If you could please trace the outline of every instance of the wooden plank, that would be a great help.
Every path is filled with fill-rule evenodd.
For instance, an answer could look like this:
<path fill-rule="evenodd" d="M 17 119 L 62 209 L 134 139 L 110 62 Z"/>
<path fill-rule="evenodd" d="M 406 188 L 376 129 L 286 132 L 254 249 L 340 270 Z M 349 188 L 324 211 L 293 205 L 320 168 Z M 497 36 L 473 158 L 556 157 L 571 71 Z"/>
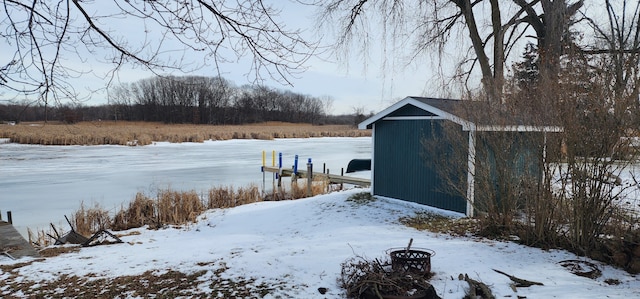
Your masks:
<path fill-rule="evenodd" d="M 330 183 L 335 184 L 343 183 L 355 185 L 360 186 L 370 186 L 371 184 L 370 180 L 368 179 L 354 177 L 320 173 L 314 172 L 312 177 L 318 177 L 328 179 Z M 264 172 L 280 173 L 280 169 L 276 167 L 265 166 L 262 168 Z M 293 169 L 282 169 L 281 177 L 289 177 L 293 175 Z M 307 178 L 307 170 L 298 170 L 297 177 L 300 178 Z"/>
<path fill-rule="evenodd" d="M 13 258 L 17 259 L 26 256 L 39 257 L 39 255 L 35 249 L 28 243 L 12 225 L 6 222 L 0 221 L 0 254 Z"/>

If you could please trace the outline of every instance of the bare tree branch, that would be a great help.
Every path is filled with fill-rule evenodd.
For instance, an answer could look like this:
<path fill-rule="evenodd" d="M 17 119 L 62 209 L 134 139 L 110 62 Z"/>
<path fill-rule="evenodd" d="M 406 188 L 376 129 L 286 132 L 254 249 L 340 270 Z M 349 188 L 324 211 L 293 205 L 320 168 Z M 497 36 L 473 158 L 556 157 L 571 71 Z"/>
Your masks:
<path fill-rule="evenodd" d="M 67 97 L 76 98 L 67 80 L 93 72 L 92 68 L 82 69 L 79 65 L 96 60 L 111 65 L 111 70 L 107 72 L 109 83 L 113 80 L 115 73 L 125 65 L 146 69 L 158 74 L 167 71 L 188 72 L 212 65 L 217 73 L 225 72 L 222 64 L 248 58 L 252 61 L 245 74 L 252 82 L 261 82 L 267 77 L 285 84 L 291 84 L 290 78 L 304 70 L 306 61 L 316 52 L 317 42 L 305 39 L 302 29 L 290 29 L 278 20 L 281 12 L 261 0 L 236 1 L 232 0 L 143 1 L 135 0 L 91 1 L 67 0 L 47 1 L 43 0 L 2 0 L 2 10 L 0 18 L 0 36 L 9 54 L 0 60 L 0 81 L 3 89 L 24 94 L 36 94 L 45 98 L 51 96 L 60 100 Z M 118 30 L 124 24 L 132 24 L 125 30 Z M 138 38 L 132 38 L 134 32 L 140 34 Z M 202 63 L 196 60 L 201 55 Z"/>

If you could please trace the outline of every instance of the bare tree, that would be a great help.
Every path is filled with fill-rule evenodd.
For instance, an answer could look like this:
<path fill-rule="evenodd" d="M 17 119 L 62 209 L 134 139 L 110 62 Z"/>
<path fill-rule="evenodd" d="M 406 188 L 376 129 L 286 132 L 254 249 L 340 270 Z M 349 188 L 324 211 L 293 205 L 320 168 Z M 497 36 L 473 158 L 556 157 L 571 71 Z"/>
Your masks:
<path fill-rule="evenodd" d="M 439 0 L 417 1 L 383 0 L 334 0 L 323 5 L 322 21 L 326 23 L 337 23 L 341 26 L 338 39 L 339 45 L 349 48 L 355 38 L 362 43 L 355 48 L 367 47 L 369 34 L 361 34 L 368 31 L 369 20 L 378 20 L 383 29 L 383 36 L 402 46 L 413 45 L 409 58 L 414 59 L 421 54 L 435 52 L 437 61 L 448 61 L 447 57 L 454 48 L 456 52 L 465 52 L 459 46 L 466 43 L 471 45 L 467 55 L 458 62 L 457 77 L 468 83 L 474 70 L 479 67 L 484 90 L 488 98 L 493 101 L 501 101 L 504 80 L 505 64 L 513 50 L 526 39 L 533 41 L 544 54 L 543 72 L 551 77 L 556 77 L 557 71 L 556 67 L 568 36 L 568 32 L 572 19 L 583 5 L 583 1 L 555 0 L 513 0 L 509 1 L 487 0 Z"/>
<path fill-rule="evenodd" d="M 601 84 L 608 87 L 608 91 L 604 94 L 605 100 L 618 117 L 629 125 L 638 128 L 640 121 L 636 116 L 640 113 L 640 103 L 639 99 L 640 89 L 640 2 L 634 1 L 613 1 L 605 0 L 606 18 L 602 20 L 585 17 L 593 30 L 597 43 L 591 47 L 584 50 L 585 54 L 593 56 L 591 60 L 591 65 L 603 81 L 609 84 Z"/>
<path fill-rule="evenodd" d="M 290 29 L 277 19 L 280 12 L 263 0 L 232 1 L 193 0 L 181 1 L 160 0 L 156 1 L 129 0 L 95 1 L 69 0 L 48 1 L 42 0 L 3 0 L 2 11 L 0 15 L 0 38 L 5 45 L 0 63 L 0 87 L 20 94 L 37 95 L 45 105 L 65 99 L 78 99 L 80 94 L 68 80 L 91 73 L 91 68 L 81 68 L 82 64 L 92 57 L 111 66 L 109 79 L 113 79 L 116 71 L 126 65 L 147 69 L 157 73 L 172 71 L 190 71 L 211 64 L 219 74 L 222 63 L 235 61 L 247 56 L 252 62 L 247 74 L 256 82 L 268 77 L 287 84 L 292 75 L 303 69 L 303 64 L 314 52 L 315 44 L 304 40 L 299 30 Z M 207 62 L 196 63 L 183 60 L 192 53 L 202 53 Z"/>

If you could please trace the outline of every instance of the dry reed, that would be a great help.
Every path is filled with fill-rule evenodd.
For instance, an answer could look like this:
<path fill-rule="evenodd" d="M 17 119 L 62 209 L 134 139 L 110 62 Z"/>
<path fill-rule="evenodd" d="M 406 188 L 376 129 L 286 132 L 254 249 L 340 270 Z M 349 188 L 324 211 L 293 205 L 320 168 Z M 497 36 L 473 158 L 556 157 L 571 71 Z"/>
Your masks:
<path fill-rule="evenodd" d="M 145 225 L 158 226 L 158 224 L 155 201 L 139 191 L 132 202 L 130 202 L 128 208 L 121 207 L 120 211 L 117 212 L 113 220 L 112 229 L 117 230 L 123 230 L 140 227 Z"/>
<path fill-rule="evenodd" d="M 228 186 L 223 186 L 210 189 L 207 194 L 208 198 L 201 197 L 194 191 L 176 191 L 169 188 L 159 191 L 155 199 L 140 192 L 136 193 L 135 199 L 126 206 L 122 206 L 112 219 L 109 212 L 98 205 L 88 208 L 82 202 L 79 209 L 75 213 L 71 221 L 76 232 L 87 237 L 100 230 L 107 229 L 118 231 L 141 227 L 147 225 L 151 228 L 160 228 L 167 225 L 182 225 L 195 222 L 199 216 L 207 209 L 224 209 L 262 201 L 295 199 L 307 197 L 307 183 L 301 184 L 294 181 L 291 186 L 291 191 L 287 192 L 284 188 L 275 189 L 269 193 L 263 193 L 257 185 L 251 185 L 244 187 L 235 188 Z M 48 236 L 54 236 L 55 232 L 50 227 L 49 230 L 38 230 L 35 236 L 29 229 L 29 238 L 31 242 L 39 247 L 45 247 L 51 245 L 56 241 Z M 319 178 L 312 183 L 312 195 L 322 194 L 331 190 L 328 186 L 329 181 Z M 56 228 L 58 234 L 63 235 L 64 230 Z"/>
<path fill-rule="evenodd" d="M 99 206 L 96 202 L 93 207 L 87 208 L 83 202 L 82 202 L 79 209 L 75 213 L 70 222 L 74 225 L 74 230 L 78 233 L 85 236 L 89 236 L 97 231 L 109 228 L 111 224 L 111 219 L 108 211 Z"/>
<path fill-rule="evenodd" d="M 249 125 L 218 126 L 208 125 L 169 124 L 142 122 L 125 122 L 102 121 L 98 122 L 84 122 L 73 124 L 51 123 L 43 124 L 39 123 L 33 124 L 22 123 L 14 126 L 0 125 L 0 138 L 9 138 L 11 142 L 25 144 L 56 145 L 148 145 L 155 141 L 163 141 L 175 143 L 184 142 L 202 142 L 206 140 L 249 139 L 299 138 L 320 137 L 354 137 L 371 136 L 370 130 L 359 130 L 346 125 L 332 125 L 316 126 L 308 124 L 297 124 L 278 122 L 271 122 Z"/>
<path fill-rule="evenodd" d="M 307 197 L 308 193 L 308 186 L 307 179 L 298 179 L 300 180 L 293 181 L 291 185 L 291 189 L 290 193 L 293 199 L 298 199 Z M 317 195 L 326 193 L 328 189 L 329 183 L 327 179 L 323 178 L 319 178 L 315 177 L 312 182 L 311 189 L 312 197 Z"/>
<path fill-rule="evenodd" d="M 195 222 L 196 218 L 205 210 L 205 206 L 198 195 L 195 191 L 180 192 L 171 190 L 164 190 L 159 193 L 157 203 L 157 208 L 158 218 L 161 224 L 181 224 Z"/>
<path fill-rule="evenodd" d="M 224 187 L 214 188 L 209 190 L 207 207 L 210 209 L 219 208 L 228 208 L 265 200 L 265 197 L 261 193 L 258 187 L 254 185 L 251 185 L 245 188 L 239 188 L 235 189 L 232 187 Z"/>

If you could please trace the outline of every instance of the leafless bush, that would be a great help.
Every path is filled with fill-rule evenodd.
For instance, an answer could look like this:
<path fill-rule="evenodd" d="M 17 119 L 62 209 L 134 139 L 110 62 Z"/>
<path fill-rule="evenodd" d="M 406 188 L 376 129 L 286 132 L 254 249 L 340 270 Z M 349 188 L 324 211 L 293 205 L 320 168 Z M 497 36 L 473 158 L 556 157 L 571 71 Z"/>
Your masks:
<path fill-rule="evenodd" d="M 492 235 L 517 234 L 525 244 L 543 247 L 560 247 L 624 267 L 632 271 L 640 271 L 640 256 L 632 253 L 638 246 L 629 240 L 637 240 L 638 228 L 631 228 L 633 219 L 621 212 L 619 203 L 631 185 L 621 185 L 621 173 L 636 161 L 636 152 L 625 134 L 634 134 L 633 125 L 636 120 L 616 107 L 617 99 L 607 90 L 609 86 L 582 64 L 582 67 L 568 66 L 560 82 L 541 85 L 524 93 L 506 93 L 511 95 L 495 107 L 496 114 L 489 109 L 478 109 L 460 112 L 469 119 L 483 121 L 500 126 L 505 114 L 522 116 L 521 123 L 530 123 L 536 126 L 552 125 L 563 129 L 558 132 L 535 132 L 479 131 L 475 133 L 476 152 L 473 158 L 475 197 L 472 203 L 481 225 L 481 233 Z M 438 153 L 441 158 L 434 166 L 447 181 L 446 190 L 466 198 L 467 178 L 466 169 L 453 168 L 453 161 L 467 161 L 466 132 L 460 133 L 460 128 L 444 126 L 435 141 L 423 141 L 426 150 Z"/>

